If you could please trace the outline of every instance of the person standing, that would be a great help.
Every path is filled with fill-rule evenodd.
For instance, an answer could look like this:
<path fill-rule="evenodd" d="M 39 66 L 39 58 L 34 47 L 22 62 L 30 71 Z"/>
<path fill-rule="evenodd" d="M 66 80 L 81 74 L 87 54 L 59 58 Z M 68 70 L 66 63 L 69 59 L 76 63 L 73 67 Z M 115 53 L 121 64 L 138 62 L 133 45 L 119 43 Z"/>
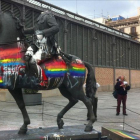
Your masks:
<path fill-rule="evenodd" d="M 119 76 L 117 80 L 117 82 L 115 86 L 115 90 L 117 90 L 117 102 L 116 115 L 118 116 L 120 113 L 120 106 L 122 101 L 123 107 L 123 115 L 128 115 L 126 112 L 126 105 L 127 95 L 127 91 L 130 90 L 130 86 L 128 84 L 125 80 L 125 77 L 123 76 Z"/>

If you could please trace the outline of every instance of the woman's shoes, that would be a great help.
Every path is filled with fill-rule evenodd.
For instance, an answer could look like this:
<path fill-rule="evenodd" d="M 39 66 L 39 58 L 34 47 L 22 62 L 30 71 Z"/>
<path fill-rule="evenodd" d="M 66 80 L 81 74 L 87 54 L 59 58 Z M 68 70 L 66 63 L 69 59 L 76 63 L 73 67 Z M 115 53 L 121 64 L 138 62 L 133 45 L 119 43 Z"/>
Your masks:
<path fill-rule="evenodd" d="M 123 114 L 123 115 L 128 116 L 128 114 L 124 113 Z M 118 114 L 120 113 L 116 113 L 116 116 L 120 115 Z"/>
<path fill-rule="evenodd" d="M 123 115 L 127 116 L 129 114 L 123 113 Z"/>
<path fill-rule="evenodd" d="M 120 115 L 118 114 L 120 113 L 116 113 L 116 116 Z"/>

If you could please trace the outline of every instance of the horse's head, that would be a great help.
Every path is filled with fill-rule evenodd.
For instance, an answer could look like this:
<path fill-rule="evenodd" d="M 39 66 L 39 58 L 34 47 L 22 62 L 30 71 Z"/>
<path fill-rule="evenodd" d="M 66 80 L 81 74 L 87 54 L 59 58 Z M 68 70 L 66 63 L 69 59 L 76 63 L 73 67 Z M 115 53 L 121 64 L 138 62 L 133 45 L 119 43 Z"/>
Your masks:
<path fill-rule="evenodd" d="M 21 25 L 19 20 L 10 12 L 1 12 L 0 15 L 0 44 L 11 44 L 16 42 L 18 37 L 21 39 L 21 37 L 22 39 L 24 35 L 22 34 L 23 26 Z"/>

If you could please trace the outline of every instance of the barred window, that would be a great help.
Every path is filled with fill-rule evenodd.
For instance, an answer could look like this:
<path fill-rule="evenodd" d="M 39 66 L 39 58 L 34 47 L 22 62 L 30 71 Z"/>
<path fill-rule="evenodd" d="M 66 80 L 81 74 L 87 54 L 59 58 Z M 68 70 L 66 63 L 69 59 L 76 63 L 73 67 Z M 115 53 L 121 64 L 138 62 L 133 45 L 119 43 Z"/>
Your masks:
<path fill-rule="evenodd" d="M 124 32 L 124 28 L 121 28 L 120 31 L 123 32 Z"/>
<path fill-rule="evenodd" d="M 131 33 L 136 33 L 136 27 L 131 27 Z"/>

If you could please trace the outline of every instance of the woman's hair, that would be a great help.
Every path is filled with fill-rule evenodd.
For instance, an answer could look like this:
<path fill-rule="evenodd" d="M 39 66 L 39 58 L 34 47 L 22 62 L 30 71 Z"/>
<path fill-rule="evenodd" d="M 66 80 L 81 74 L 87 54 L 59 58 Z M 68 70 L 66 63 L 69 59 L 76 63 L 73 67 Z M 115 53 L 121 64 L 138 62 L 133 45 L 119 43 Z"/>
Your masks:
<path fill-rule="evenodd" d="M 116 80 L 116 81 L 120 81 L 118 80 L 120 79 L 124 81 L 126 81 L 126 80 L 125 76 L 121 75 L 123 76 L 119 76 Z"/>
<path fill-rule="evenodd" d="M 120 76 L 116 79 L 116 81 L 120 81 L 118 80 L 122 77 Z"/>

